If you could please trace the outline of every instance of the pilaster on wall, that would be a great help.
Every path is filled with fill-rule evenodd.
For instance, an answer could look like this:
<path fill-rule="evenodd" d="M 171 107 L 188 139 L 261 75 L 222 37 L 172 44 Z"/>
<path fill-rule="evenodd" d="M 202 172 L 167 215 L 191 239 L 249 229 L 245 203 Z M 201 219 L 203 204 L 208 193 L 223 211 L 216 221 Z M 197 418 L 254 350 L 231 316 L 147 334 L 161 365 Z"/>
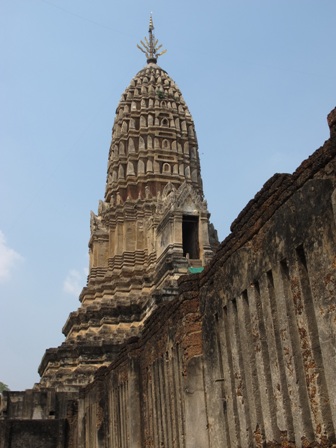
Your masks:
<path fill-rule="evenodd" d="M 276 446 L 281 443 L 293 446 L 330 446 L 335 443 L 336 413 L 335 403 L 336 339 L 335 279 L 336 275 L 336 233 L 334 203 L 336 181 L 335 146 L 330 140 L 292 175 L 275 176 L 246 208 L 233 225 L 233 233 L 224 242 L 201 282 L 200 298 L 203 315 L 203 328 L 205 383 L 208 411 L 210 445 L 216 447 L 225 441 L 228 446 Z"/>

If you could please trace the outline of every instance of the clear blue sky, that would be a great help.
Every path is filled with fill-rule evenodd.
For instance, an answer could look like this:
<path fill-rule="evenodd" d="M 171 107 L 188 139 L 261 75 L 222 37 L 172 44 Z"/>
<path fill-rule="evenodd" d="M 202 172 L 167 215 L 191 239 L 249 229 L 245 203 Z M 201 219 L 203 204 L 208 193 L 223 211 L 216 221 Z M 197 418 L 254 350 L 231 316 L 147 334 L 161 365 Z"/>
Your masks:
<path fill-rule="evenodd" d="M 336 104 L 335 0 L 211 0 L 204 2 L 185 0 L 154 1 L 60 0 L 0 0 L 0 33 L 1 59 L 0 82 L 0 207 L 0 379 L 14 390 L 29 388 L 38 380 L 37 368 L 46 348 L 58 346 L 63 340 L 61 329 L 69 313 L 80 305 L 76 296 L 86 281 L 90 210 L 97 211 L 98 199 L 103 199 L 109 146 L 114 113 L 121 95 L 134 75 L 145 65 L 144 56 L 135 45 L 147 34 L 149 15 L 152 10 L 156 36 L 168 51 L 158 62 L 179 86 L 194 118 L 198 136 L 205 193 L 214 223 L 222 240 L 228 234 L 230 224 L 243 207 L 275 172 L 291 172 L 330 136 L 325 117 Z"/>

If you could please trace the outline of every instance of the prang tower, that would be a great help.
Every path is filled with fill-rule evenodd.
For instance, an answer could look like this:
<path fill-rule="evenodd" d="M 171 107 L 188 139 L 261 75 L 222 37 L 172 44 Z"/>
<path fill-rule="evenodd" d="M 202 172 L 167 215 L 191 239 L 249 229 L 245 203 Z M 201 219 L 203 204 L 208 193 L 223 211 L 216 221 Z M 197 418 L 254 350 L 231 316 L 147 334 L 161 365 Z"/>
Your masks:
<path fill-rule="evenodd" d="M 112 362 L 124 342 L 139 335 L 146 320 L 154 309 L 163 301 L 171 300 L 177 293 L 177 280 L 181 275 L 202 270 L 213 254 L 213 247 L 217 241 L 216 234 L 209 222 L 209 214 L 203 193 L 197 141 L 193 119 L 178 87 L 165 71 L 157 65 L 157 57 L 164 53 L 153 33 L 153 21 L 150 17 L 149 36 L 137 47 L 146 54 L 147 64 L 133 79 L 123 94 L 116 111 L 108 160 L 106 188 L 104 201 L 100 201 L 97 215 L 91 212 L 89 251 L 90 260 L 88 281 L 80 296 L 81 307 L 76 311 L 71 313 L 63 328 L 66 340 L 59 348 L 47 350 L 38 369 L 42 380 L 36 387 L 54 387 L 58 390 L 73 390 L 90 382 L 97 369 Z"/>

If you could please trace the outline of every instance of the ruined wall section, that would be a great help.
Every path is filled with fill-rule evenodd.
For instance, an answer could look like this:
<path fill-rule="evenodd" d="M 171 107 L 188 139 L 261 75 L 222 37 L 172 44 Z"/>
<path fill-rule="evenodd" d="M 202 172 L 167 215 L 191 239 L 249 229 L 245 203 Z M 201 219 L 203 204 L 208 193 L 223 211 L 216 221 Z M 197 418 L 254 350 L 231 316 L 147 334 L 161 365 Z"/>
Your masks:
<path fill-rule="evenodd" d="M 69 448 L 66 441 L 67 435 L 67 428 L 65 420 L 15 420 L 6 422 L 0 421 L 0 448 Z"/>
<path fill-rule="evenodd" d="M 0 394 L 0 448 L 73 448 L 77 446 L 76 440 L 69 436 L 69 425 L 74 428 L 76 427 L 77 414 L 77 402 L 78 396 L 74 393 L 57 393 L 53 390 L 45 390 L 41 391 L 29 390 L 22 392 L 18 392 L 10 391 Z"/>
<path fill-rule="evenodd" d="M 208 270 L 201 280 L 200 302 L 203 313 L 203 340 L 210 443 L 212 447 L 221 446 L 224 440 L 228 446 L 265 446 L 331 446 L 335 441 L 336 411 L 336 356 L 336 308 L 335 304 L 336 258 L 335 199 L 336 143 L 333 131 L 330 140 L 300 166 L 293 175 L 275 175 L 246 207 L 232 225 L 232 234 L 225 240 Z"/>

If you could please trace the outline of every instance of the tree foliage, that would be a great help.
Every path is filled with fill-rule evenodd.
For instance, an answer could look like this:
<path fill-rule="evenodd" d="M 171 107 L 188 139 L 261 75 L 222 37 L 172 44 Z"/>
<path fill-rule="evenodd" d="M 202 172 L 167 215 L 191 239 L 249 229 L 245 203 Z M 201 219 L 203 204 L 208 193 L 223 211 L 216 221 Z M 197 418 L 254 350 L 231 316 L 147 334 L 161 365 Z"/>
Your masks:
<path fill-rule="evenodd" d="M 0 381 L 0 393 L 2 393 L 4 391 L 8 391 L 10 390 L 8 386 L 4 383 Z"/>

